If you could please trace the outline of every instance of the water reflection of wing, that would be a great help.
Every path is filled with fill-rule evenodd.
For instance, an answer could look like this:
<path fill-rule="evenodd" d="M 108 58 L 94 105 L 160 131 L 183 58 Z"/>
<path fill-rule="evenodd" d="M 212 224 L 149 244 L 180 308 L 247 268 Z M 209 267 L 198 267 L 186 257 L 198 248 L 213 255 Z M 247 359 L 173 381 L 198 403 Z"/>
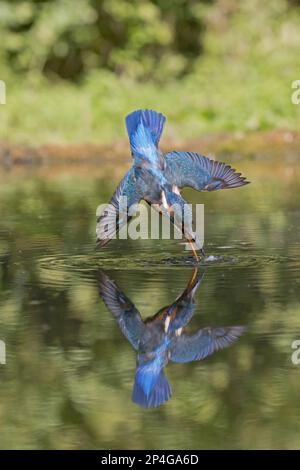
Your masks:
<path fill-rule="evenodd" d="M 139 312 L 134 305 L 117 286 L 114 281 L 110 279 L 107 275 L 102 272 L 101 271 L 99 283 L 99 292 L 104 302 L 115 318 L 122 332 L 135 349 L 138 349 L 138 345 L 140 337 L 145 327 Z"/>
<path fill-rule="evenodd" d="M 170 349 L 170 359 L 174 362 L 184 363 L 203 359 L 208 356 L 221 349 L 228 347 L 234 342 L 245 332 L 246 328 L 243 326 L 232 326 L 230 327 L 224 327 L 212 328 L 208 327 L 200 330 L 195 334 L 191 335 L 184 333 L 175 339 Z"/>

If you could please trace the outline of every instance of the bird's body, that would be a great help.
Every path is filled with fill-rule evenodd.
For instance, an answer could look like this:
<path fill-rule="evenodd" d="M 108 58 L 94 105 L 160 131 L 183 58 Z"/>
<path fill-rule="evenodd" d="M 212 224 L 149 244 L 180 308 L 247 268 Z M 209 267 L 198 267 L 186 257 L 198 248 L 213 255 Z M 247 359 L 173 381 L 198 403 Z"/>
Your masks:
<path fill-rule="evenodd" d="M 196 244 L 196 248 L 202 248 L 199 244 L 193 229 L 192 213 L 180 192 L 183 187 L 188 186 L 200 191 L 212 191 L 220 189 L 237 188 L 248 183 L 244 178 L 227 164 L 215 161 L 196 153 L 186 152 L 170 152 L 163 155 L 158 146 L 166 118 L 160 113 L 150 110 L 137 110 L 126 117 L 126 126 L 130 142 L 133 164 L 119 185 L 106 209 L 98 219 L 96 232 L 99 246 L 103 246 L 110 241 L 123 226 L 130 220 L 134 213 L 134 206 L 142 200 L 144 200 L 165 215 L 169 217 L 174 225 L 179 228 L 188 241 Z"/>
<path fill-rule="evenodd" d="M 191 320 L 195 310 L 195 294 L 204 276 L 197 275 L 199 271 L 195 270 L 184 292 L 171 304 L 161 309 L 154 316 L 143 321 L 140 314 L 134 305 L 107 275 L 101 273 L 99 286 L 100 294 L 106 305 L 112 313 L 124 335 L 137 352 L 137 363 L 132 397 L 134 402 L 144 407 L 150 408 L 159 406 L 171 397 L 171 388 L 163 370 L 169 361 L 180 363 L 201 360 L 220 349 L 227 347 L 239 338 L 246 329 L 241 326 L 219 327 L 213 328 L 209 327 L 203 328 L 192 334 L 186 333 L 185 328 Z"/>

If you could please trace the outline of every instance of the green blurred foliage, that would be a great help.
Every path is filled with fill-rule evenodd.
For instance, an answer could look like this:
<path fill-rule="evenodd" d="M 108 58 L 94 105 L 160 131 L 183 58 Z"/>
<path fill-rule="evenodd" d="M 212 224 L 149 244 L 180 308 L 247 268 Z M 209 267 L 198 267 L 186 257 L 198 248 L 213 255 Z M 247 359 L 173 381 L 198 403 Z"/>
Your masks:
<path fill-rule="evenodd" d="M 1 2 L 0 14 L 1 20 L 1 29 L 4 39 L 0 47 L 7 64 L 17 73 L 37 72 L 74 80 L 86 75 L 92 70 L 99 68 L 136 77 L 157 77 L 167 71 L 179 74 L 188 71 L 192 62 L 202 50 L 202 35 L 204 28 L 204 10 L 198 9 L 194 0 L 178 0 L 174 2 L 169 0 L 81 0 L 77 1 L 69 0 L 17 0 Z M 204 4 L 212 4 L 208 0 Z"/>
<path fill-rule="evenodd" d="M 25 0 L 21 1 L 1 1 L 0 6 L 0 52 L 1 78 L 7 82 L 7 105 L 0 108 L 1 132 L 4 139 L 33 143 L 55 141 L 64 142 L 96 141 L 109 142 L 116 138 L 124 137 L 124 115 L 137 107 L 157 108 L 168 115 L 167 136 L 198 137 L 201 133 L 225 131 L 243 131 L 279 128 L 298 129 L 300 107 L 291 104 L 292 82 L 299 78 L 300 10 L 298 3 L 285 0 L 247 1 L 219 0 L 200 2 L 192 0 L 81 0 L 76 2 L 69 0 Z"/>

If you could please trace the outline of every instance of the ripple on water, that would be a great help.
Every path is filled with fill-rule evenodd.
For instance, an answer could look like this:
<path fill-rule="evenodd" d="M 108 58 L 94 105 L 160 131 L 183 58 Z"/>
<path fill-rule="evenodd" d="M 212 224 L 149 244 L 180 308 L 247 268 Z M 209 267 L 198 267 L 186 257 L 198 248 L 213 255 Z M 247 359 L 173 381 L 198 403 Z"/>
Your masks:
<path fill-rule="evenodd" d="M 43 283 L 58 286 L 65 286 L 70 285 L 74 282 L 74 278 L 78 276 L 87 280 L 93 281 L 95 274 L 99 269 L 120 270 L 153 270 L 164 269 L 168 266 L 173 268 L 194 266 L 206 267 L 210 269 L 226 267 L 237 268 L 264 267 L 267 265 L 271 265 L 284 263 L 294 269 L 300 269 L 299 260 L 288 257 L 276 255 L 271 255 L 257 256 L 241 253 L 233 255 L 210 255 L 198 262 L 193 256 L 176 256 L 162 257 L 160 253 L 148 254 L 142 257 L 140 253 L 120 256 L 107 256 L 103 253 L 99 254 L 94 252 L 89 254 L 59 254 L 39 257 L 38 266 L 40 278 Z"/>

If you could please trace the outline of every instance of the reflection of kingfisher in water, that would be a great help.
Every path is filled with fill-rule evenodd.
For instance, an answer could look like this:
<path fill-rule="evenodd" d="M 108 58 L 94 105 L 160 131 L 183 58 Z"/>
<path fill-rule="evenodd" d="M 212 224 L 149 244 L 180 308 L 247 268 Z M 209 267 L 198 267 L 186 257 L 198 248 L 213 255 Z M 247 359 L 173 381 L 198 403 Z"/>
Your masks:
<path fill-rule="evenodd" d="M 100 295 L 118 323 L 121 330 L 127 339 L 137 351 L 137 363 L 132 398 L 135 403 L 147 408 L 157 407 L 169 399 L 171 395 L 171 387 L 163 371 L 168 362 L 182 363 L 201 360 L 219 350 L 228 346 L 239 338 L 246 329 L 242 326 L 218 327 L 214 328 L 208 327 L 199 330 L 193 334 L 186 334 L 185 328 L 191 319 L 195 309 L 195 294 L 203 278 L 203 273 L 200 277 L 197 270 L 195 270 L 185 290 L 172 304 L 161 309 L 153 316 L 143 321 L 140 314 L 134 305 L 106 274 L 101 272 L 99 286 Z"/>
<path fill-rule="evenodd" d="M 135 205 L 142 200 L 153 206 L 156 210 L 169 217 L 172 223 L 181 231 L 192 247 L 194 254 L 197 258 L 196 249 L 201 249 L 202 256 L 204 254 L 201 244 L 193 230 L 192 211 L 181 196 L 180 189 L 187 186 L 200 191 L 214 191 L 220 189 L 226 189 L 237 188 L 248 183 L 243 177 L 227 164 L 212 160 L 199 154 L 191 152 L 179 152 L 175 151 L 164 154 L 159 150 L 158 146 L 166 118 L 160 113 L 150 110 L 137 110 L 126 117 L 126 124 L 133 160 L 133 164 L 117 188 L 109 204 L 97 221 L 96 233 L 99 247 L 103 246 L 116 236 L 117 232 L 122 229 L 135 213 L 136 209 Z M 126 197 L 126 205 L 122 202 Z"/>

